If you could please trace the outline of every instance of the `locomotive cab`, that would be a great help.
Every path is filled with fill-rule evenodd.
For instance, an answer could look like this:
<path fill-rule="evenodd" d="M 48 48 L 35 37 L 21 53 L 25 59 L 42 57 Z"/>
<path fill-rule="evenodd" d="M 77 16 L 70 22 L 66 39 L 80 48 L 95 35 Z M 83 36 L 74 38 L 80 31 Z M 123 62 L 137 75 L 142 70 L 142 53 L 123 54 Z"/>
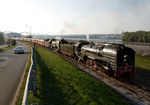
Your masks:
<path fill-rule="evenodd" d="M 77 42 L 74 44 L 74 56 L 76 60 L 80 61 L 80 60 L 84 61 L 82 57 L 81 56 L 81 49 L 83 45 L 86 45 L 90 43 L 87 41 L 81 40 Z"/>
<path fill-rule="evenodd" d="M 119 77 L 125 76 L 128 75 L 129 76 L 130 75 L 134 75 L 135 63 L 135 51 L 130 48 L 127 47 L 126 46 L 122 52 L 121 50 L 119 54 L 118 52 L 118 60 L 117 58 L 118 62 L 117 60 L 118 64 L 118 68 L 117 73 Z"/>
<path fill-rule="evenodd" d="M 76 42 L 74 45 L 75 50 L 75 54 L 80 55 L 81 51 L 81 47 L 84 45 L 90 44 L 89 43 L 89 42 L 81 40 L 81 41 Z"/>

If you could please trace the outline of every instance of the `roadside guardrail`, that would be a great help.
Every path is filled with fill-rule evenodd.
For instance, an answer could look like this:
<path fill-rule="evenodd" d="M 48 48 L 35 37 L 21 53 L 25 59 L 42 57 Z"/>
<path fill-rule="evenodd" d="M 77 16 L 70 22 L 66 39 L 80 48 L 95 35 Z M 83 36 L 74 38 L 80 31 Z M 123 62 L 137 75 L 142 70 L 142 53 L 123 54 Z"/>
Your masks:
<path fill-rule="evenodd" d="M 33 91 L 34 96 L 37 96 L 37 81 L 36 77 L 37 71 L 37 63 L 35 59 L 34 49 L 35 51 L 34 46 L 31 51 L 32 52 L 31 57 L 31 63 L 27 78 L 26 82 L 25 91 L 24 89 L 24 94 L 23 98 L 22 105 L 27 105 L 28 98 L 28 94 L 30 90 L 34 90 Z"/>

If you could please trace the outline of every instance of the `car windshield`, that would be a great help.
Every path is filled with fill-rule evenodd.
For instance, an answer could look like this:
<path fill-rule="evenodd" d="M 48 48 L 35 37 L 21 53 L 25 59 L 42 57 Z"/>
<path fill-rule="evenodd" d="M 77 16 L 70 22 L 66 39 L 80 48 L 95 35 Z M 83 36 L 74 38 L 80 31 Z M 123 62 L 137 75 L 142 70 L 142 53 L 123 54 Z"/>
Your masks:
<path fill-rule="evenodd" d="M 22 47 L 16 47 L 16 50 L 22 50 Z"/>

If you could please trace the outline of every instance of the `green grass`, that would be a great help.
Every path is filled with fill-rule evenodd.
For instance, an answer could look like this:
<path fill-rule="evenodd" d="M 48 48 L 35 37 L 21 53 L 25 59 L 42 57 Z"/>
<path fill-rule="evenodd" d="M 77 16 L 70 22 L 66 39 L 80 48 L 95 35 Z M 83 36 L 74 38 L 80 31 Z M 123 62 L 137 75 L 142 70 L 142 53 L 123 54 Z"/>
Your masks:
<path fill-rule="evenodd" d="M 47 51 L 42 48 L 38 47 L 37 51 L 35 51 L 37 61 L 38 65 L 37 69 L 37 78 L 38 96 L 34 97 L 32 92 L 29 93 L 28 105 L 29 104 L 49 105 L 121 105 L 126 104 L 120 99 L 118 95 L 109 88 L 99 81 L 88 75 L 88 74 L 81 71 L 77 68 L 73 66 L 56 56 Z"/>
<path fill-rule="evenodd" d="M 7 47 L 9 46 L 5 47 L 1 49 L 0 50 L 1 53 L 3 50 L 6 50 L 16 47 L 14 46 Z"/>
<path fill-rule="evenodd" d="M 9 46 L 2 48 L 2 50 L 6 50 L 16 47 L 12 45 L 13 46 L 7 47 Z"/>
<path fill-rule="evenodd" d="M 150 72 L 150 57 L 136 56 L 136 68 L 144 70 Z"/>

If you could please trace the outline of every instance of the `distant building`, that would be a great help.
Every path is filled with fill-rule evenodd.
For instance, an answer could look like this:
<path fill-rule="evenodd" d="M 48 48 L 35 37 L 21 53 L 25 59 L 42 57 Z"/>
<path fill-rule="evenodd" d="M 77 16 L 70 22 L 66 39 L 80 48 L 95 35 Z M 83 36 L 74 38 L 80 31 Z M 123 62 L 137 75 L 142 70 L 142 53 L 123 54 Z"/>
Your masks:
<path fill-rule="evenodd" d="M 10 38 L 14 37 L 21 38 L 21 34 L 19 33 L 12 32 L 10 33 L 5 33 L 4 35 L 5 39 L 6 37 Z"/>

